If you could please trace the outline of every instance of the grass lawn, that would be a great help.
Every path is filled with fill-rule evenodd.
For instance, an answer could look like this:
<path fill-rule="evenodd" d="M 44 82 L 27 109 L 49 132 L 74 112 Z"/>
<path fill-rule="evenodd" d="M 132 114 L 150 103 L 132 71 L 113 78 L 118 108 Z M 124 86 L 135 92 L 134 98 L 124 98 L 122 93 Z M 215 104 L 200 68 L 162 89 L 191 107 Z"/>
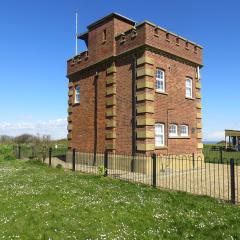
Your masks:
<path fill-rule="evenodd" d="M 170 192 L 149 187 L 106 178 L 50 168 L 34 161 L 26 162 L 18 160 L 4 160 L 0 156 L 0 239 L 29 239 L 33 240 L 42 239 L 52 240 L 59 239 L 63 240 L 70 239 L 131 239 L 148 239 L 240 239 L 240 208 L 226 203 L 219 203 L 212 199 L 205 197 L 192 196 L 182 193 Z"/>
<path fill-rule="evenodd" d="M 220 151 L 214 151 L 210 148 L 213 146 L 219 146 L 215 144 L 216 145 L 211 144 L 207 145 L 205 143 L 203 151 L 205 159 L 205 162 L 217 163 L 221 163 L 221 155 Z M 240 165 L 240 152 L 234 151 L 224 151 L 226 150 L 222 151 L 222 163 L 230 163 L 230 159 L 232 158 L 234 159 L 236 164 L 239 165 Z"/>

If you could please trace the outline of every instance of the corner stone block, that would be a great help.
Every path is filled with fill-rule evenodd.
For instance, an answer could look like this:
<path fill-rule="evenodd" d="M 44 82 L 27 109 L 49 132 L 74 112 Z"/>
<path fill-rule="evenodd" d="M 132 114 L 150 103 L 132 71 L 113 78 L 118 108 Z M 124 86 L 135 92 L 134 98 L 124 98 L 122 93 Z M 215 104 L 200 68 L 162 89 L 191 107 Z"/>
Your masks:
<path fill-rule="evenodd" d="M 201 93 L 200 92 L 196 92 L 196 97 L 197 99 L 201 99 Z"/>
<path fill-rule="evenodd" d="M 146 100 L 153 101 L 154 99 L 154 95 L 150 93 L 139 93 L 141 94 L 137 94 L 136 99 L 137 97 L 137 101 L 142 101 Z"/>
<path fill-rule="evenodd" d="M 155 120 L 151 118 L 141 117 L 137 117 L 137 125 L 140 126 L 153 126 L 155 124 Z"/>
<path fill-rule="evenodd" d="M 116 127 L 116 120 L 114 119 L 107 119 L 106 122 L 106 127 L 109 128 Z"/>
<path fill-rule="evenodd" d="M 199 109 L 202 109 L 202 104 L 201 103 L 197 103 L 196 107 Z"/>
<path fill-rule="evenodd" d="M 116 108 L 108 108 L 110 109 L 106 109 L 106 115 L 107 117 L 116 116 Z"/>
<path fill-rule="evenodd" d="M 199 149 L 203 149 L 203 144 L 202 143 L 198 143 L 197 148 Z"/>
<path fill-rule="evenodd" d="M 201 83 L 200 82 L 196 82 L 196 87 L 197 89 L 201 89 Z"/>
<path fill-rule="evenodd" d="M 154 89 L 154 83 L 150 81 L 144 80 L 146 81 L 137 81 L 137 89 L 147 88 L 152 89 Z"/>
<path fill-rule="evenodd" d="M 137 70 L 137 77 L 147 76 L 154 77 L 154 70 L 149 68 L 143 67 L 138 69 Z"/>
<path fill-rule="evenodd" d="M 108 76 L 106 80 L 106 84 L 108 84 L 106 85 L 116 83 L 116 80 L 114 76 Z"/>
<path fill-rule="evenodd" d="M 72 113 L 72 107 L 68 107 L 68 113 Z"/>
<path fill-rule="evenodd" d="M 197 114 L 197 119 L 202 119 L 202 114 L 203 113 L 199 112 Z"/>
<path fill-rule="evenodd" d="M 198 139 L 202 139 L 202 133 L 198 132 L 200 133 L 197 133 L 197 137 Z"/>
<path fill-rule="evenodd" d="M 117 72 L 116 67 L 117 66 L 112 66 L 108 68 L 107 69 L 107 74 L 112 74 Z"/>
<path fill-rule="evenodd" d="M 116 86 L 114 85 L 112 86 L 110 86 L 106 88 L 106 95 L 109 95 L 116 94 Z"/>
<path fill-rule="evenodd" d="M 145 56 L 142 57 L 138 59 L 137 60 L 137 65 L 148 64 L 153 65 L 154 63 L 153 59 L 149 57 Z"/>
<path fill-rule="evenodd" d="M 116 97 L 114 96 L 111 97 L 106 99 L 106 106 L 109 106 L 116 105 Z"/>
<path fill-rule="evenodd" d="M 115 139 L 116 137 L 116 132 L 114 131 L 106 131 L 105 135 L 106 139 Z"/>
<path fill-rule="evenodd" d="M 70 131 L 72 130 L 72 124 L 68 124 L 67 130 Z"/>
<path fill-rule="evenodd" d="M 153 151 L 155 149 L 155 145 L 153 144 L 149 144 L 145 143 L 147 144 L 137 144 L 137 150 L 140 151 Z"/>
<path fill-rule="evenodd" d="M 143 139 L 150 138 L 154 138 L 154 132 L 152 131 L 138 130 L 137 131 L 137 137 L 138 139 L 145 138 Z"/>
<path fill-rule="evenodd" d="M 73 90 L 69 90 L 68 92 L 68 96 L 72 96 L 73 94 Z"/>
<path fill-rule="evenodd" d="M 199 122 L 197 124 L 197 129 L 202 129 L 202 124 L 203 123 Z"/>
<path fill-rule="evenodd" d="M 137 113 L 154 113 L 154 106 L 153 105 L 145 104 L 146 105 L 138 106 L 137 107 Z"/>

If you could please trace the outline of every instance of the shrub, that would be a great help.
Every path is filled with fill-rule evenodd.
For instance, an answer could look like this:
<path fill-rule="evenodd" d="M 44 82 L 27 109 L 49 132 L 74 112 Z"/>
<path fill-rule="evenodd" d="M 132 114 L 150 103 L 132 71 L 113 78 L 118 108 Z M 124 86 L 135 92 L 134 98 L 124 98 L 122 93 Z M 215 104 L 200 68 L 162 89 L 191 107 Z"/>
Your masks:
<path fill-rule="evenodd" d="M 97 172 L 99 176 L 104 176 L 105 173 L 107 169 L 103 166 L 105 165 L 101 165 L 99 166 L 98 167 Z"/>

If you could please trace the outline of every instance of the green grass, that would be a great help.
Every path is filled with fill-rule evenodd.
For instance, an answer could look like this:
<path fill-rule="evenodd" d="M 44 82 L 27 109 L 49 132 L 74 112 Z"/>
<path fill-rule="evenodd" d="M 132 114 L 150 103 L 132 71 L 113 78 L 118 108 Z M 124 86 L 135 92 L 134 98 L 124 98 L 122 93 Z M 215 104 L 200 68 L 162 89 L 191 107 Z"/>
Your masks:
<path fill-rule="evenodd" d="M 141 185 L 133 184 L 113 179 L 50 168 L 36 161 L 3 160 L 5 153 L 0 158 L 0 239 L 29 239 L 33 240 L 42 239 L 52 240 L 83 239 L 159 239 L 240 239 L 240 211 L 239 207 L 224 203 L 220 203 L 212 199 L 205 197 L 193 196 L 182 193 L 164 191 Z"/>
<path fill-rule="evenodd" d="M 203 151 L 205 159 L 205 162 L 217 163 L 221 163 L 221 158 L 220 151 L 213 151 L 212 148 L 214 146 L 221 146 L 223 145 L 214 144 L 205 144 L 204 147 Z M 231 158 L 233 158 L 238 166 L 239 164 L 240 166 L 240 152 L 232 151 L 234 152 L 226 151 L 222 151 L 222 163 L 229 163 Z"/>

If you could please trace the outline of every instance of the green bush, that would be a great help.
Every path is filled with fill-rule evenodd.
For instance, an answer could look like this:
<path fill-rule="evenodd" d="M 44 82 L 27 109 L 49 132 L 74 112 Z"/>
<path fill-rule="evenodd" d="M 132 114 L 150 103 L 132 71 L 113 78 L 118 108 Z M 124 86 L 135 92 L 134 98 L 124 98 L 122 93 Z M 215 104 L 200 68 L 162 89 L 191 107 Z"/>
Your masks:
<path fill-rule="evenodd" d="M 99 176 L 104 176 L 104 175 L 106 171 L 106 167 L 105 169 L 104 165 L 99 165 L 101 166 L 98 166 L 97 172 Z"/>
<path fill-rule="evenodd" d="M 12 150 L 11 146 L 4 145 L 0 145 L 0 159 L 3 160 L 14 160 L 15 158 L 12 152 Z"/>

